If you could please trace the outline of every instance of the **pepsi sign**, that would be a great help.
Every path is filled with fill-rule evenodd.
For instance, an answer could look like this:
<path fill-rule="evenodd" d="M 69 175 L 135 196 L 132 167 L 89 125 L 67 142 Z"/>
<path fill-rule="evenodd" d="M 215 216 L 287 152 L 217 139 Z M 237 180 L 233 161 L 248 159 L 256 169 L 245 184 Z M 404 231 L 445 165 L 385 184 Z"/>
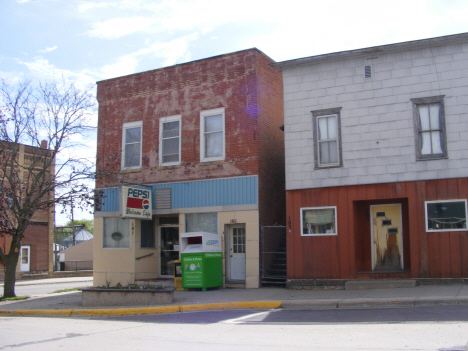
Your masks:
<path fill-rule="evenodd" d="M 152 205 L 151 190 L 131 187 L 126 186 L 122 186 L 121 190 L 122 192 L 122 217 L 127 218 L 147 219 L 150 220 L 152 219 Z"/>

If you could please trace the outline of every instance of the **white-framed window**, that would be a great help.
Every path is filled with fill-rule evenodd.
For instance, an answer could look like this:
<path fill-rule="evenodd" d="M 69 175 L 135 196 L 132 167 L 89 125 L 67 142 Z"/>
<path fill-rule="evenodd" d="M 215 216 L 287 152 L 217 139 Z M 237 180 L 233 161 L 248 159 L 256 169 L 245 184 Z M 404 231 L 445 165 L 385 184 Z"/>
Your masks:
<path fill-rule="evenodd" d="M 444 97 L 442 96 L 412 99 L 413 107 L 413 112 L 415 128 L 416 156 L 418 160 L 433 159 L 443 158 L 447 157 L 446 146 L 445 118 L 444 107 Z"/>
<path fill-rule="evenodd" d="M 103 220 L 103 237 L 102 248 L 130 248 L 130 219 L 125 219 L 118 217 L 104 217 Z"/>
<path fill-rule="evenodd" d="M 159 164 L 162 166 L 178 165 L 181 161 L 181 115 L 166 117 L 160 119 L 159 155 Z"/>
<path fill-rule="evenodd" d="M 327 206 L 325 207 L 309 207 L 300 209 L 301 223 L 302 228 L 301 231 L 301 236 L 314 236 L 337 235 L 337 210 L 336 206 Z"/>
<path fill-rule="evenodd" d="M 426 232 L 467 231 L 467 199 L 461 199 L 459 200 L 449 200 L 425 201 L 426 226 Z"/>
<path fill-rule="evenodd" d="M 337 108 L 335 109 L 331 109 L 316 111 L 312 111 L 314 123 L 314 138 L 316 147 L 314 148 L 315 164 L 315 168 L 334 167 L 338 167 L 342 165 L 341 152 L 340 121 L 340 112 L 341 108 Z"/>
<path fill-rule="evenodd" d="M 201 162 L 207 162 L 211 161 L 224 160 L 225 156 L 225 109 L 223 108 L 208 110 L 200 112 L 200 129 L 201 133 L 200 140 L 200 158 Z"/>
<path fill-rule="evenodd" d="M 122 169 L 134 169 L 141 168 L 142 144 L 142 120 L 137 122 L 123 123 L 122 144 Z"/>

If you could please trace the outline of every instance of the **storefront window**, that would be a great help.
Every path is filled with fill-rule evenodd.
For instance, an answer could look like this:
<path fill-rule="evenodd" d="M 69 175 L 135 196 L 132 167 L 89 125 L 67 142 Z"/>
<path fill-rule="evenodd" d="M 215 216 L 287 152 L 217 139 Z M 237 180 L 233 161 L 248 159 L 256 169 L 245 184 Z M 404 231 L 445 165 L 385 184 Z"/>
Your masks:
<path fill-rule="evenodd" d="M 462 231 L 467 229 L 467 211 L 466 200 L 454 200 L 450 201 L 426 201 L 426 231 Z"/>
<path fill-rule="evenodd" d="M 315 208 L 301 208 L 301 220 L 302 228 L 301 235 L 305 236 L 310 235 L 337 235 L 336 224 L 336 207 L 317 207 Z"/>
<path fill-rule="evenodd" d="M 186 223 L 186 232 L 206 232 L 211 233 L 218 234 L 217 212 L 213 213 L 207 213 L 187 214 L 185 215 Z"/>
<path fill-rule="evenodd" d="M 130 219 L 114 218 L 104 218 L 103 223 L 103 248 L 130 248 Z"/>
<path fill-rule="evenodd" d="M 141 220 L 140 223 L 140 244 L 141 248 L 154 248 L 155 246 L 155 237 L 153 227 L 153 221 L 151 220 Z"/>

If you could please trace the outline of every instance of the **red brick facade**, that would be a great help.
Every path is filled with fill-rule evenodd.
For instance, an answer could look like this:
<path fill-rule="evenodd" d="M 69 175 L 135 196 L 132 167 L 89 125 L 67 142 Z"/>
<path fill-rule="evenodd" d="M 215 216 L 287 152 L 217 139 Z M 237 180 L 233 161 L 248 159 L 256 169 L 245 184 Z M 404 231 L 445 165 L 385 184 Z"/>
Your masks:
<path fill-rule="evenodd" d="M 159 183 L 255 175 L 259 175 L 259 206 L 262 216 L 260 225 L 284 223 L 285 210 L 284 171 L 284 143 L 283 132 L 279 129 L 283 123 L 282 72 L 269 66 L 273 61 L 256 48 L 160 69 L 98 82 L 97 96 L 99 103 L 98 140 L 97 149 L 97 167 L 102 170 L 111 165 L 118 171 L 121 167 L 122 133 L 123 123 L 143 121 L 142 168 L 137 170 L 121 171 L 119 176 L 97 181 L 97 189 L 117 186 L 123 181 L 139 184 Z M 225 108 L 225 160 L 212 162 L 200 162 L 200 112 L 221 107 Z M 159 118 L 181 114 L 181 164 L 176 166 L 159 167 Z"/>
<path fill-rule="evenodd" d="M 41 223 L 37 222 L 34 224 L 29 226 L 25 232 L 25 236 L 21 242 L 22 246 L 30 246 L 30 271 L 34 272 L 43 271 L 47 272 L 49 269 L 50 257 L 52 249 L 52 244 L 49 240 L 49 225 L 47 222 Z M 9 252 L 9 242 L 8 237 L 0 238 L 0 244 L 4 252 Z M 19 263 L 18 268 L 19 270 Z"/>
<path fill-rule="evenodd" d="M 23 238 L 21 242 L 21 246 L 30 246 L 30 259 L 29 263 L 30 267 L 29 272 L 51 272 L 53 269 L 53 253 L 52 251 L 54 223 L 53 209 L 50 211 L 38 211 L 34 213 L 31 219 L 30 225 L 26 230 Z M 31 163 L 38 155 L 38 149 L 34 147 L 26 145 L 19 145 L 20 149 L 19 154 L 19 163 L 24 164 L 26 168 L 30 167 Z M 7 235 L 0 238 L 0 246 L 5 253 L 9 253 L 10 237 Z M 20 262 L 18 262 L 17 269 L 18 273 L 20 270 Z M 0 262 L 0 269 L 3 269 L 3 267 Z M 4 272 L 0 270 L 0 275 Z M 52 193 L 50 196 L 54 196 Z"/>

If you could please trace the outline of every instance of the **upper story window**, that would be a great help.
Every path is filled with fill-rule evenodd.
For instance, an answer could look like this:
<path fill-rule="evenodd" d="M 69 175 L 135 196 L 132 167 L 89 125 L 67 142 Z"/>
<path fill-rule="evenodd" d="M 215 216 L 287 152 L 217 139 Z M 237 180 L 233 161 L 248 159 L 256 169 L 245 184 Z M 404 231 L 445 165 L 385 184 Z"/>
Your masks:
<path fill-rule="evenodd" d="M 220 160 L 224 160 L 225 156 L 225 128 L 224 117 L 225 113 L 224 108 L 212 109 L 214 110 L 201 111 L 200 116 L 201 117 L 200 124 L 201 133 L 200 140 L 200 146 L 201 162 L 206 162 Z"/>
<path fill-rule="evenodd" d="M 342 165 L 341 150 L 340 125 L 340 108 L 336 109 L 332 109 L 316 111 L 312 111 L 314 122 L 314 138 L 316 141 L 316 146 L 314 149 L 316 168 L 329 167 L 336 167 Z"/>
<path fill-rule="evenodd" d="M 181 136 L 181 116 L 180 115 L 176 116 L 166 117 L 160 119 L 160 131 L 159 146 L 160 154 L 159 161 L 161 166 L 165 166 L 174 165 L 180 164 L 181 160 Z"/>
<path fill-rule="evenodd" d="M 434 97 L 411 99 L 413 106 L 413 113 L 415 125 L 416 153 L 417 159 L 421 160 L 428 159 L 434 159 L 447 157 L 446 146 L 445 117 L 443 96 L 438 96 Z"/>
<path fill-rule="evenodd" d="M 142 136 L 142 121 L 137 121 L 139 122 L 123 123 L 122 158 L 122 169 L 130 169 L 141 168 L 141 153 L 142 142 L 141 144 Z"/>

